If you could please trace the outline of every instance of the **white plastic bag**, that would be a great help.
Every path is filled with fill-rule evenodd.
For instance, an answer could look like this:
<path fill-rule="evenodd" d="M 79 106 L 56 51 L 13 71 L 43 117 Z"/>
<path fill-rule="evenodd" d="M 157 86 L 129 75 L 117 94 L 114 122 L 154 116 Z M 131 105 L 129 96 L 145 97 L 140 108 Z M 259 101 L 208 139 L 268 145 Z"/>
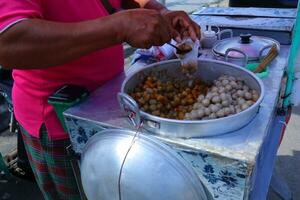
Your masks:
<path fill-rule="evenodd" d="M 151 57 L 159 61 L 167 60 L 173 57 L 174 56 L 173 47 L 167 44 L 165 44 L 161 46 L 152 46 L 151 48 L 147 49 L 139 49 L 135 52 L 140 55 L 145 56 Z M 177 43 L 173 40 L 171 40 L 171 43 L 175 45 Z"/>

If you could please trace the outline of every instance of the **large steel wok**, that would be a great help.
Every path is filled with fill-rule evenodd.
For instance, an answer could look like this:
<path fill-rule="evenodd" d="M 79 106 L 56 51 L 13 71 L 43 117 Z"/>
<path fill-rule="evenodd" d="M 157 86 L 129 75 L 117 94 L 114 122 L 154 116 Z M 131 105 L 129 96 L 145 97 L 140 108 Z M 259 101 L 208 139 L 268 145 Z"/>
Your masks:
<path fill-rule="evenodd" d="M 181 72 L 180 64 L 180 60 L 173 60 L 157 63 L 147 66 L 136 72 L 131 74 L 124 80 L 121 91 L 118 95 L 119 102 L 121 107 L 126 113 L 133 125 L 138 126 L 143 122 L 143 127 L 150 132 L 164 136 L 171 137 L 179 137 L 183 138 L 200 137 L 213 136 L 222 134 L 237 130 L 248 124 L 257 114 L 265 93 L 262 81 L 249 71 L 236 65 L 220 61 L 207 59 L 198 59 L 198 69 L 195 75 L 203 81 L 209 83 L 216 79 L 220 76 L 224 74 L 241 78 L 250 88 L 259 91 L 260 96 L 256 103 L 247 109 L 237 114 L 236 114 L 222 118 L 209 120 L 177 120 L 158 117 L 145 112 L 141 111 L 136 101 L 128 95 L 139 84 L 143 81 L 146 76 L 153 74 L 159 78 L 164 79 L 168 77 L 172 77 L 178 80 L 187 81 L 185 77 Z"/>

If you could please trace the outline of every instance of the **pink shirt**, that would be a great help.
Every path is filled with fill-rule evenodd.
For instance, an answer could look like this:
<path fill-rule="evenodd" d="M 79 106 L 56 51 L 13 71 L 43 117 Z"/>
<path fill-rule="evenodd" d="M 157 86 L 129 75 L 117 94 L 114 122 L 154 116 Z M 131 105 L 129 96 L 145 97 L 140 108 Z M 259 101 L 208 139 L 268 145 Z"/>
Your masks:
<path fill-rule="evenodd" d="M 49 68 L 33 70 L 14 70 L 13 75 L 14 79 L 13 100 L 15 114 L 18 121 L 32 136 L 39 137 L 39 129 L 44 122 L 51 139 L 55 140 L 68 138 L 61 125 L 52 106 L 47 103 L 47 97 L 64 84 L 75 84 L 84 86 L 91 90 L 97 88 L 123 71 L 123 49 L 121 45 L 117 45 L 110 48 L 100 50 L 63 65 Z M 94 19 L 108 15 L 100 0 L 0 0 L 0 36 L 7 29 L 19 21 L 33 18 L 37 18 L 60 22 L 76 22 Z M 117 9 L 119 9 L 121 0 L 110 0 L 111 4 Z"/>

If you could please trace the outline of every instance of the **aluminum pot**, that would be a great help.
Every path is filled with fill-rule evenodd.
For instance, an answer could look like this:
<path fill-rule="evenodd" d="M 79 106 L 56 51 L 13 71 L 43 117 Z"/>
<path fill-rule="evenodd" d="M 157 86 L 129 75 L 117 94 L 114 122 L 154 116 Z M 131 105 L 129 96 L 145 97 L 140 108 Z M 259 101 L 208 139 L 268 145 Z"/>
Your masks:
<path fill-rule="evenodd" d="M 140 133 L 137 137 L 135 132 L 127 130 L 113 129 L 107 129 L 93 136 L 86 145 L 81 156 L 81 178 L 84 190 L 89 200 L 165 200 L 169 199 L 176 200 L 208 200 L 213 199 L 210 191 L 205 188 L 202 181 L 204 178 L 196 174 L 184 159 L 171 148 L 154 138 Z"/>
<path fill-rule="evenodd" d="M 143 81 L 146 76 L 153 74 L 161 79 L 165 77 L 172 77 L 176 79 L 182 77 L 182 81 L 185 81 L 184 76 L 181 72 L 180 60 L 171 60 L 153 64 L 145 67 L 130 75 L 124 80 L 121 91 L 118 95 L 120 106 L 127 115 L 133 125 L 138 126 L 143 120 L 143 127 L 147 130 L 153 133 L 168 137 L 179 137 L 184 138 L 201 137 L 214 136 L 234 131 L 239 129 L 248 124 L 257 114 L 265 93 L 262 81 L 251 72 L 236 65 L 226 62 L 208 59 L 198 59 L 198 69 L 195 76 L 205 82 L 210 83 L 215 80 L 220 76 L 225 74 L 228 75 L 241 78 L 252 89 L 257 90 L 260 94 L 260 96 L 256 103 L 247 109 L 237 114 L 218 119 L 204 120 L 179 120 L 163 118 L 155 116 L 140 110 L 138 105 L 135 100 L 128 95 L 139 84 Z"/>
<path fill-rule="evenodd" d="M 280 48 L 280 43 L 277 41 L 271 38 L 259 36 L 253 36 L 250 34 L 242 34 L 238 37 L 233 37 L 233 34 L 231 30 L 225 30 L 220 32 L 219 37 L 219 41 L 217 41 L 212 49 L 212 53 L 213 53 L 216 59 L 221 60 L 239 65 L 244 66 L 248 63 L 254 62 L 256 63 L 262 60 L 268 51 L 275 43 L 279 52 Z M 225 39 L 221 39 L 223 34 L 229 32 L 231 37 Z"/>

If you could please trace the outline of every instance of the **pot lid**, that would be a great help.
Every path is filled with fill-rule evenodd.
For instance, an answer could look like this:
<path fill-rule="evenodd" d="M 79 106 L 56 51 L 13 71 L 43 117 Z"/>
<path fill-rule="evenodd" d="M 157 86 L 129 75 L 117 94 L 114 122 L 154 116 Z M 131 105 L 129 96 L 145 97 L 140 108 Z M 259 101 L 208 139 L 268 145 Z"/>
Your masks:
<path fill-rule="evenodd" d="M 239 59 L 244 57 L 242 53 L 241 52 L 245 53 L 247 56 L 249 61 L 250 60 L 258 60 L 262 57 L 260 56 L 266 55 L 268 48 L 269 50 L 274 43 L 278 46 L 277 47 L 279 51 L 280 45 L 276 40 L 270 38 L 258 36 L 253 36 L 250 34 L 241 34 L 240 37 L 234 37 L 221 40 L 215 44 L 213 48 L 213 52 L 218 55 L 220 55 L 224 57 L 226 57 L 226 53 L 228 53 L 228 57 L 233 58 L 237 58 Z"/>
<path fill-rule="evenodd" d="M 135 132 L 126 130 L 114 129 L 107 129 L 92 137 L 88 142 L 84 149 L 81 159 L 81 177 L 84 190 L 89 200 L 142 200 L 163 200 L 167 199 L 178 200 L 205 200 L 210 198 L 202 183 L 199 178 L 191 168 L 187 166 L 185 161 L 168 146 L 154 138 L 141 134 L 135 137 Z"/>

